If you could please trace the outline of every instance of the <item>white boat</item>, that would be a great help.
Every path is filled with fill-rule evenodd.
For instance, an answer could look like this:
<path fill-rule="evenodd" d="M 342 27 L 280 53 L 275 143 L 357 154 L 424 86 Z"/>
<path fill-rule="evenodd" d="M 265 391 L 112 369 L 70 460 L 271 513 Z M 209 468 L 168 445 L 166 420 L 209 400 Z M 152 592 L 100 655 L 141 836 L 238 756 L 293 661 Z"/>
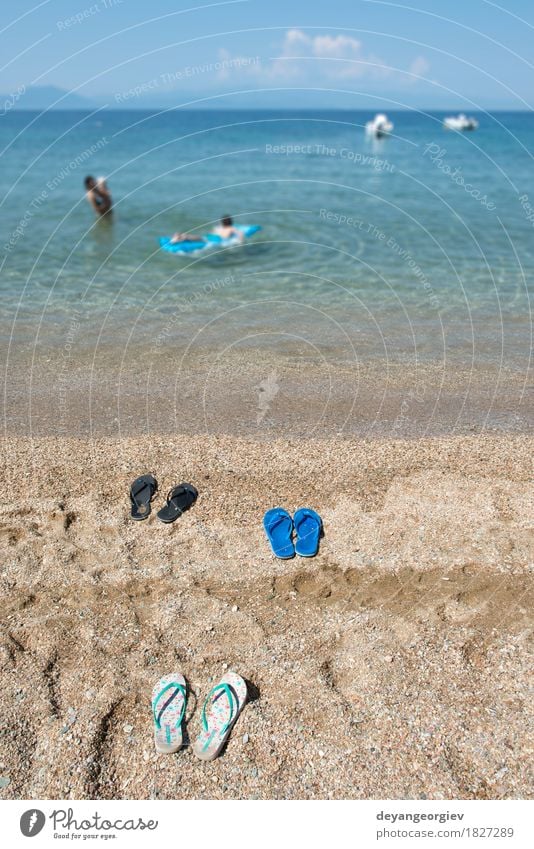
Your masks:
<path fill-rule="evenodd" d="M 477 129 L 479 125 L 477 120 L 472 117 L 468 117 L 462 113 L 456 116 L 450 116 L 445 118 L 443 124 L 445 129 L 460 131 L 471 131 Z"/>
<path fill-rule="evenodd" d="M 385 114 L 380 113 L 375 116 L 373 120 L 366 123 L 365 128 L 367 134 L 380 138 L 391 133 L 394 127 L 393 123 L 389 120 Z"/>

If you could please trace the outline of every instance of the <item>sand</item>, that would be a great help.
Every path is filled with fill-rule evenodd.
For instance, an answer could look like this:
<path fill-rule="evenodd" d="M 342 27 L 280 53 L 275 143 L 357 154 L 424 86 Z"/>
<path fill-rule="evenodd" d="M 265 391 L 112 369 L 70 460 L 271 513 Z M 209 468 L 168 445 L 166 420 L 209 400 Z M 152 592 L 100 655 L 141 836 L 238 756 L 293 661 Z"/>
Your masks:
<path fill-rule="evenodd" d="M 408 441 L 343 439 L 258 442 L 224 436 L 152 436 L 136 439 L 4 438 L 4 495 L 1 506 L 0 789 L 1 798 L 119 799 L 172 798 L 526 798 L 531 794 L 528 679 L 531 594 L 529 574 L 534 558 L 533 438 L 516 435 L 457 437 Z M 190 743 L 199 728 L 202 697 L 228 667 L 248 680 L 250 697 L 221 758 L 211 764 L 195 759 Z M 266 543 L 260 523 L 264 510 L 279 503 L 290 510 L 311 505 L 324 517 L 325 535 L 316 559 L 275 560 Z M 184 750 L 170 757 L 154 753 L 149 695 L 160 675 L 179 669 L 191 684 Z M 188 479 L 201 491 L 196 506 L 173 525 L 128 520 L 128 489 L 132 478 L 150 470 L 159 480 L 158 506 L 170 485 Z"/>

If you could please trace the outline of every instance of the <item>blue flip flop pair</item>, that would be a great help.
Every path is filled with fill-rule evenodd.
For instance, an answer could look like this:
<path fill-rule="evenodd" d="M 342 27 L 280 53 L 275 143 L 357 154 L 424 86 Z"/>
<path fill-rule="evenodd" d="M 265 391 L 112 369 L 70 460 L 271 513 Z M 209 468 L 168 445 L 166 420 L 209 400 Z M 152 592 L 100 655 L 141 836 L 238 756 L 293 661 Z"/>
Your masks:
<path fill-rule="evenodd" d="M 322 520 L 316 512 L 308 508 L 301 508 L 295 512 L 293 518 L 284 508 L 277 507 L 266 512 L 263 521 L 264 528 L 272 550 L 275 556 L 281 559 L 290 559 L 296 554 L 305 557 L 312 557 L 317 555 L 322 527 Z M 296 534 L 296 542 L 293 541 L 293 530 Z"/>

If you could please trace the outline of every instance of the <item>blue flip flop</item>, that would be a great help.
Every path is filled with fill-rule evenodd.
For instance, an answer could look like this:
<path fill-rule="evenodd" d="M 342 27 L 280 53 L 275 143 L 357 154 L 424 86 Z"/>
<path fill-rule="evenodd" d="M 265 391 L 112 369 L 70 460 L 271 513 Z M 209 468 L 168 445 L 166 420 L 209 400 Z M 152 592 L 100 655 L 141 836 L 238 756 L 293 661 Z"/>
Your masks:
<path fill-rule="evenodd" d="M 317 554 L 319 546 L 319 540 L 322 528 L 322 521 L 319 515 L 311 509 L 307 508 L 301 508 L 295 512 L 293 521 L 297 536 L 295 549 L 297 554 L 304 557 L 312 557 Z"/>
<path fill-rule="evenodd" d="M 289 513 L 282 508 L 278 507 L 266 512 L 263 519 L 263 523 L 265 531 L 273 552 L 275 556 L 281 559 L 291 559 L 295 554 L 295 548 L 292 539 L 293 521 Z"/>

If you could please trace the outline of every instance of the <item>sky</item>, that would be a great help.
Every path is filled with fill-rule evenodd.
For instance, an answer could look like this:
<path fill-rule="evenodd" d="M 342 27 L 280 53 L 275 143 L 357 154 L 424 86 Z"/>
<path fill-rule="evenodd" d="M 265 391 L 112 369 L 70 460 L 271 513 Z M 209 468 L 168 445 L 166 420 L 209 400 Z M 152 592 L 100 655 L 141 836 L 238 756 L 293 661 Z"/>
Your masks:
<path fill-rule="evenodd" d="M 293 106 L 349 108 L 394 108 L 531 109 L 534 101 L 534 3 L 530 0 L 462 0 L 413 0 L 405 4 L 380 0 L 307 0 L 230 0 L 223 2 L 152 0 L 20 0 L 4 14 L 0 34 L 0 91 L 19 109 L 33 105 L 31 87 L 57 87 L 93 104 L 121 108 L 142 108 L 183 104 L 212 108 Z M 57 106 L 80 105 L 76 99 L 44 88 L 48 98 L 59 101 Z"/>

